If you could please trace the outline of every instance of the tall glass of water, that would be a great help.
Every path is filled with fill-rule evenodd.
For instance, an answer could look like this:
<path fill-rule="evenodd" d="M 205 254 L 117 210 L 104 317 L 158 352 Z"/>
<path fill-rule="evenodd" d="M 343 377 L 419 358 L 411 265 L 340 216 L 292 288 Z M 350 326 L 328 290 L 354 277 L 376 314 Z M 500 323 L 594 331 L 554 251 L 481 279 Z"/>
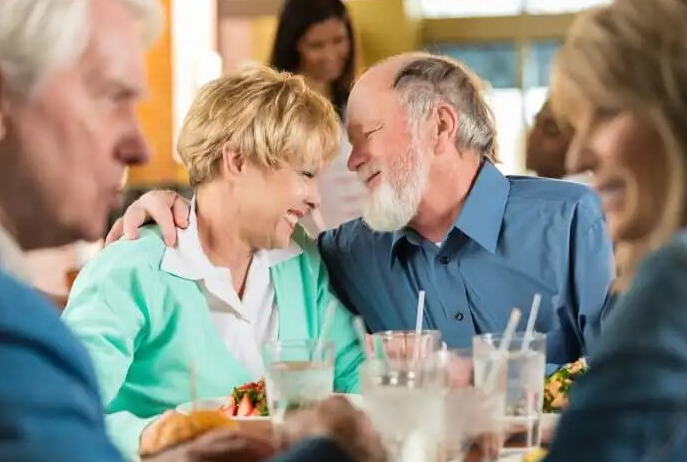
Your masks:
<path fill-rule="evenodd" d="M 266 372 L 265 380 L 266 384 L 268 405 L 270 412 L 275 423 L 282 423 L 288 411 L 309 406 L 329 396 L 333 391 L 334 374 L 333 370 L 335 346 L 333 342 L 323 342 L 318 345 L 317 340 L 291 340 L 287 341 L 279 341 L 265 344 L 262 351 Z"/>
<path fill-rule="evenodd" d="M 505 399 L 501 413 L 502 430 L 504 439 L 503 454 L 523 453 L 540 446 L 541 440 L 541 420 L 546 358 L 546 334 L 535 333 L 527 342 L 522 332 L 514 336 L 504 357 L 500 358 L 498 351 L 503 339 L 503 335 L 487 334 L 474 337 L 473 344 L 475 367 L 475 380 L 478 385 L 488 381 L 492 369 L 501 362 L 506 371 L 505 378 Z"/>
<path fill-rule="evenodd" d="M 436 352 L 429 360 L 436 364 L 436 372 L 439 376 L 444 393 L 444 402 L 442 412 L 444 426 L 438 461 L 444 462 L 463 462 L 467 460 L 477 462 L 497 460 L 501 449 L 500 413 L 505 396 L 505 389 L 497 386 L 487 388 L 475 384 L 473 353 L 470 348 Z M 504 383 L 500 379 L 497 383 Z"/>
<path fill-rule="evenodd" d="M 430 370 L 405 361 L 391 361 L 373 358 L 366 361 L 361 368 L 362 389 L 365 409 L 376 429 L 381 435 L 389 454 L 389 462 L 432 462 L 436 461 L 438 443 L 440 439 L 441 423 L 442 394 L 434 373 Z"/>

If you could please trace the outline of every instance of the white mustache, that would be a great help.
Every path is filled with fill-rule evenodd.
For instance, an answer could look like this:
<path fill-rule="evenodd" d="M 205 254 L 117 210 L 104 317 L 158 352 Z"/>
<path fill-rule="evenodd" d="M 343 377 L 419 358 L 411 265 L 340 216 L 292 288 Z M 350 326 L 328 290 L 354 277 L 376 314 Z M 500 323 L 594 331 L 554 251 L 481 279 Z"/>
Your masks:
<path fill-rule="evenodd" d="M 376 172 L 381 170 L 376 166 L 366 166 L 359 168 L 356 173 L 359 180 L 360 181 L 364 183 Z"/>

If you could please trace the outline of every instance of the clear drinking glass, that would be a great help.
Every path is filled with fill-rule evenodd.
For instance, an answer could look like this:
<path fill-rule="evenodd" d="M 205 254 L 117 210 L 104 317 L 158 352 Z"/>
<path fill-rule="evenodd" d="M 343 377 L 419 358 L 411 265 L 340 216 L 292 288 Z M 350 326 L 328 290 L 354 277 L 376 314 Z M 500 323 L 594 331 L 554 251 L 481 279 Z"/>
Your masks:
<path fill-rule="evenodd" d="M 505 367 L 505 400 L 500 411 L 504 442 L 502 454 L 524 453 L 540 446 L 541 440 L 541 420 L 546 358 L 546 334 L 534 333 L 528 346 L 523 349 L 524 333 L 518 333 L 513 337 L 505 357 L 500 359 Z M 475 365 L 475 383 L 484 385 L 493 367 L 499 364 L 499 355 L 497 351 L 503 339 L 503 335 L 485 334 L 473 338 L 473 350 Z"/>
<path fill-rule="evenodd" d="M 430 365 L 426 363 L 421 367 L 410 362 L 394 361 L 373 358 L 368 360 L 361 366 L 361 381 L 365 409 L 373 424 L 382 437 L 388 451 L 390 462 L 435 462 L 441 429 L 441 411 L 443 403 L 441 389 L 435 373 L 430 369 Z"/>
<path fill-rule="evenodd" d="M 287 412 L 309 406 L 331 395 L 333 391 L 334 371 L 334 358 L 335 346 L 333 342 L 324 342 L 318 348 L 316 340 L 292 340 L 268 343 L 263 346 L 262 354 L 266 372 L 265 377 L 268 405 L 273 420 L 277 423 L 283 422 Z"/>
<path fill-rule="evenodd" d="M 443 429 L 443 437 L 439 446 L 439 462 L 462 462 L 468 460 L 472 462 L 481 462 L 497 460 L 501 446 L 500 417 L 499 412 L 502 408 L 501 404 L 505 398 L 505 389 L 497 387 L 486 388 L 475 385 L 473 354 L 471 349 L 457 349 L 437 352 L 428 359 L 435 364 L 432 368 L 438 376 L 444 393 L 444 403 L 442 407 Z M 506 383 L 502 379 L 496 383 Z M 503 368 L 501 374 L 506 375 Z"/>
<path fill-rule="evenodd" d="M 410 361 L 414 359 L 417 335 L 415 331 L 393 330 L 391 331 L 385 331 L 372 334 L 372 354 L 377 358 L 398 361 Z M 432 354 L 440 349 L 441 333 L 437 330 L 423 330 L 420 335 L 419 358 L 425 358 Z"/>

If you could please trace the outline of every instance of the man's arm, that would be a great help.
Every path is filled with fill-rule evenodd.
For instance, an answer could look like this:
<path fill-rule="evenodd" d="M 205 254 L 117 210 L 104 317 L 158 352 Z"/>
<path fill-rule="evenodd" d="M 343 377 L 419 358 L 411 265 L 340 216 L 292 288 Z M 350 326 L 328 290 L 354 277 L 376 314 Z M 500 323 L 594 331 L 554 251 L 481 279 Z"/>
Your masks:
<path fill-rule="evenodd" d="M 91 462 L 95 460 L 105 462 L 121 462 L 121 457 L 106 435 L 103 412 L 94 376 L 86 353 L 60 322 L 54 308 L 28 288 L 21 289 L 16 285 L 0 282 L 0 346 L 0 462 Z"/>
<path fill-rule="evenodd" d="M 287 451 L 269 460 L 269 462 L 320 462 L 324 461 L 331 462 L 354 462 L 340 446 L 331 439 L 321 437 L 306 440 L 294 446 Z"/>

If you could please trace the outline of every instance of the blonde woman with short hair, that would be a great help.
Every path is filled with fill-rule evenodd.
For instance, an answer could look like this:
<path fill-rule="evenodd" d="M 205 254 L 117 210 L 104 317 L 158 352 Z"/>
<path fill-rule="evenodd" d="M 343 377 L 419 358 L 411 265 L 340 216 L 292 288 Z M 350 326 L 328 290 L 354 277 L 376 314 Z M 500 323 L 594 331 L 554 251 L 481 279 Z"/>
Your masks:
<path fill-rule="evenodd" d="M 616 289 L 622 293 L 605 322 L 602 338 L 590 355 L 590 370 L 573 389 L 569 405 L 559 425 L 547 462 L 601 461 L 606 462 L 675 462 L 687 460 L 687 59 L 687 0 L 617 0 L 612 5 L 587 13 L 578 18 L 560 52 L 554 73 L 552 99 L 556 111 L 572 123 L 575 130 L 567 161 L 573 171 L 592 171 L 594 186 L 600 194 L 611 236 L 616 244 L 619 273 Z"/>
<path fill-rule="evenodd" d="M 221 78 L 204 86 L 190 108 L 179 137 L 178 150 L 195 192 L 188 229 L 177 229 L 178 246 L 166 247 L 157 227 L 148 227 L 137 241 L 121 241 L 109 246 L 86 266 L 76 281 L 63 319 L 86 345 L 96 365 L 112 437 L 127 456 L 135 456 L 143 429 L 165 411 L 192 399 L 192 380 L 199 399 L 228 395 L 235 386 L 262 378 L 264 371 L 259 350 L 262 343 L 279 339 L 318 338 L 326 307 L 334 298 L 328 289 L 328 279 L 316 247 L 297 223 L 319 206 L 317 174 L 336 155 L 340 134 L 336 113 L 328 101 L 307 88 L 302 78 L 260 67 Z M 363 357 L 350 322 L 352 316 L 337 303 L 329 338 L 336 343 L 335 390 L 345 392 L 357 390 L 357 367 Z"/>

